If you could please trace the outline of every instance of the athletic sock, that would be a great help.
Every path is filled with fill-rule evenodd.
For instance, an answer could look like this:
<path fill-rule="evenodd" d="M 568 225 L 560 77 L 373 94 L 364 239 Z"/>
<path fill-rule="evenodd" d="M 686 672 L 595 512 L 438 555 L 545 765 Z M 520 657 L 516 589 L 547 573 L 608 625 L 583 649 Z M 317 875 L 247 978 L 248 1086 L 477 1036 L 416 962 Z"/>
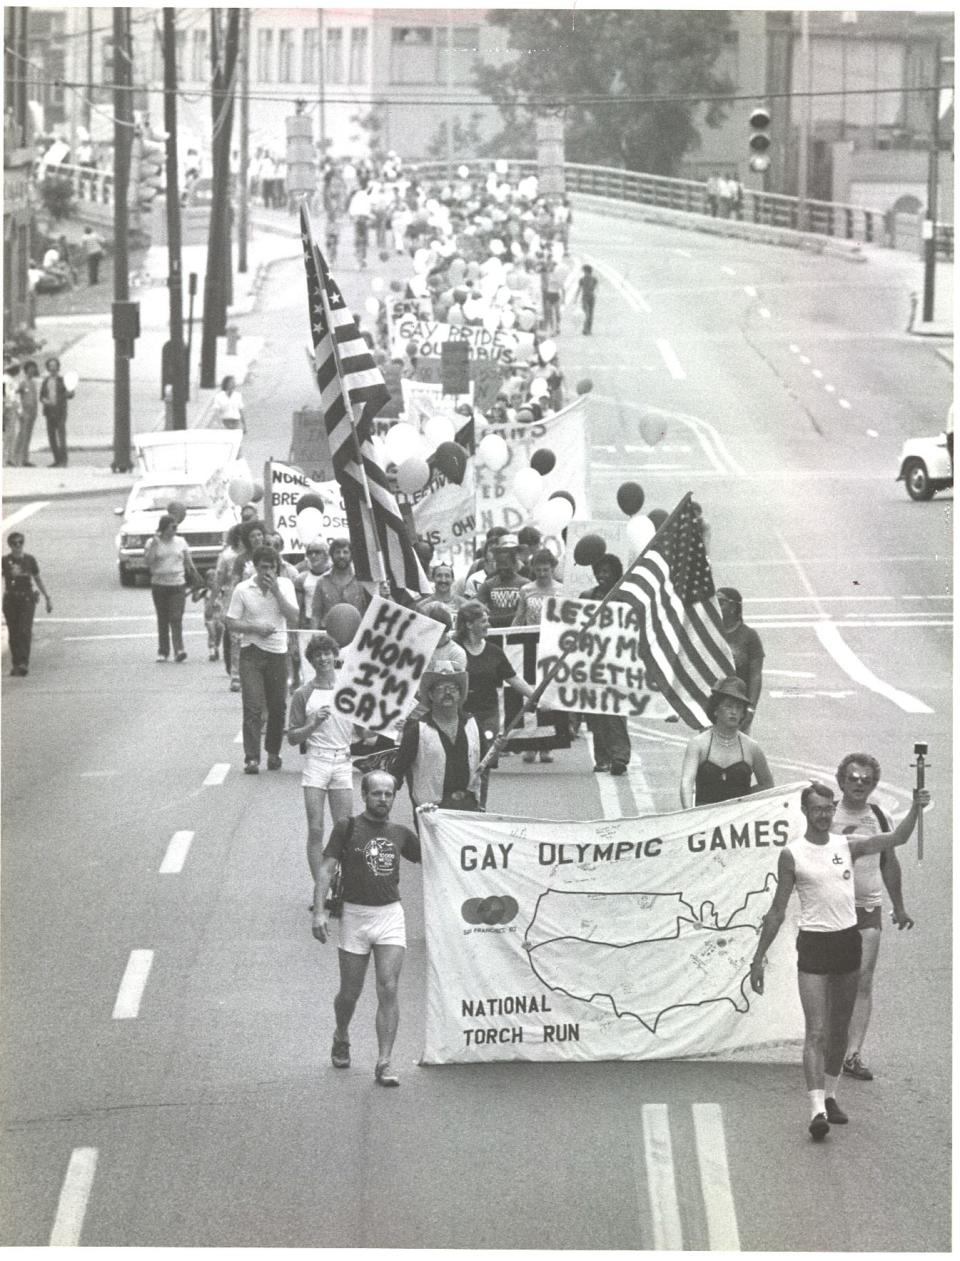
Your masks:
<path fill-rule="evenodd" d="M 821 1113 L 825 1113 L 825 1092 L 822 1090 L 811 1090 L 808 1092 L 811 1103 L 811 1119 Z"/>
<path fill-rule="evenodd" d="M 840 1079 L 839 1075 L 835 1076 L 824 1075 L 824 1092 L 826 1097 L 836 1099 L 838 1084 Z"/>

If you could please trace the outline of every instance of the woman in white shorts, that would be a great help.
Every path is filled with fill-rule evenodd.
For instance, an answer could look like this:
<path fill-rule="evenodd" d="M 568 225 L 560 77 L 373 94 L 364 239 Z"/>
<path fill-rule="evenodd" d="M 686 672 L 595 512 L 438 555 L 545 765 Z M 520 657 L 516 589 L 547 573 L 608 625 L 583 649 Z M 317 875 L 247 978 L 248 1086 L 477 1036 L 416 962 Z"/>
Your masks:
<path fill-rule="evenodd" d="M 336 679 L 336 665 L 339 648 L 335 640 L 325 632 L 310 637 L 304 656 L 315 672 L 314 677 L 294 692 L 290 702 L 288 740 L 291 745 L 307 745 L 302 781 L 308 828 L 307 857 L 312 879 L 315 883 L 323 851 L 324 803 L 328 797 L 333 824 L 351 816 L 353 805 L 353 766 L 349 749 L 356 729 L 353 722 L 333 709 L 332 702 Z"/>

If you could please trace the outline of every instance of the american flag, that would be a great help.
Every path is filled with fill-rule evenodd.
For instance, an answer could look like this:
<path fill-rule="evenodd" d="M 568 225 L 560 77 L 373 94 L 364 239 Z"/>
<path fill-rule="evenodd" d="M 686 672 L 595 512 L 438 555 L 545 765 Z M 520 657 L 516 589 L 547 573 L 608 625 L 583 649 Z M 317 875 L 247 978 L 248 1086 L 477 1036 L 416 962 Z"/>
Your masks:
<path fill-rule="evenodd" d="M 704 707 L 716 682 L 735 673 L 732 657 L 721 630 L 721 618 L 698 510 L 689 492 L 636 563 L 624 576 L 618 589 L 619 598 L 632 606 L 640 620 L 640 649 L 648 676 L 656 683 L 673 709 L 690 726 L 701 731 L 711 724 Z"/>
<path fill-rule="evenodd" d="M 419 592 L 428 590 L 427 580 L 386 477 L 374 453 L 371 422 L 390 397 L 382 375 L 316 245 L 307 209 L 301 206 L 301 222 L 315 369 L 335 476 L 341 488 L 348 524 L 355 572 L 361 581 L 376 582 L 385 580 L 393 587 Z"/>

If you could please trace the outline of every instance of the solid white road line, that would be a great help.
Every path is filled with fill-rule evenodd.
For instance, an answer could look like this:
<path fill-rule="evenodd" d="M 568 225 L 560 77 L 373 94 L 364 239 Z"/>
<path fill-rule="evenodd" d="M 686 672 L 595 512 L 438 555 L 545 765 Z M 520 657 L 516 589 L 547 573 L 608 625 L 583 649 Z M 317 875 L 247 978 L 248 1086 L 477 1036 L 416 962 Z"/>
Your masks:
<path fill-rule="evenodd" d="M 721 271 L 725 274 L 732 276 L 736 275 L 735 269 L 731 267 L 725 265 L 721 267 Z"/>
<path fill-rule="evenodd" d="M 98 1150 L 92 1147 L 78 1147 L 72 1151 L 60 1193 L 55 1217 L 49 1240 L 49 1247 L 77 1247 L 79 1243 L 88 1201 L 91 1191 L 97 1164 Z"/>
<path fill-rule="evenodd" d="M 686 380 L 686 375 L 685 371 L 669 341 L 663 338 L 658 338 L 655 343 L 672 377 L 676 380 Z"/>
<path fill-rule="evenodd" d="M 839 627 L 833 623 L 828 622 L 815 625 L 817 637 L 837 663 L 853 680 L 862 686 L 886 698 L 908 713 L 932 714 L 934 710 L 917 698 L 880 680 L 853 652 L 842 638 Z"/>
<path fill-rule="evenodd" d="M 769 676 L 807 678 L 816 678 L 815 672 L 805 671 L 796 671 L 764 668 L 764 675 Z"/>
<path fill-rule="evenodd" d="M 48 506 L 49 501 L 38 501 L 24 506 L 16 510 L 7 518 L 0 522 L 0 532 L 6 533 L 10 529 L 24 521 L 39 511 Z"/>
<path fill-rule="evenodd" d="M 135 1019 L 138 1015 L 143 993 L 153 964 L 154 950 L 134 949 L 131 953 L 119 988 L 112 1015 L 112 1019 Z"/>
<path fill-rule="evenodd" d="M 667 1106 L 662 1104 L 645 1104 L 642 1109 L 642 1123 L 648 1196 L 653 1230 L 652 1248 L 656 1250 L 683 1250 L 683 1237 L 677 1193 Z"/>
<path fill-rule="evenodd" d="M 193 831 L 182 830 L 174 833 L 169 843 L 164 857 L 159 868 L 158 874 L 179 874 L 183 867 L 191 844 L 195 834 Z"/>
<path fill-rule="evenodd" d="M 207 775 L 203 782 L 203 786 L 219 786 L 223 784 L 230 770 L 230 763 L 219 763 L 213 765 Z"/>
<path fill-rule="evenodd" d="M 756 298 L 758 295 L 758 291 L 753 285 L 744 286 L 743 290 L 746 295 L 751 298 Z"/>
<path fill-rule="evenodd" d="M 69 636 L 63 636 L 63 642 L 83 642 L 129 640 L 156 639 L 156 631 L 147 632 L 115 634 Z M 184 637 L 205 636 L 206 630 L 190 630 L 185 628 L 183 632 Z"/>
<path fill-rule="evenodd" d="M 851 404 L 847 399 L 843 398 L 839 398 L 838 400 L 840 407 L 846 410 L 851 409 Z"/>
<path fill-rule="evenodd" d="M 730 1180 L 722 1115 L 719 1105 L 710 1103 L 694 1103 L 692 1107 L 698 1159 L 708 1229 L 708 1247 L 710 1251 L 740 1251 L 740 1243 L 736 1214 Z"/>
<path fill-rule="evenodd" d="M 774 531 L 787 557 L 795 571 L 801 584 L 814 604 L 816 610 L 820 617 L 826 619 L 828 615 L 795 553 L 779 531 Z"/>
<path fill-rule="evenodd" d="M 765 319 L 772 319 L 772 314 L 769 308 L 765 307 L 760 307 L 758 312 L 761 317 Z"/>

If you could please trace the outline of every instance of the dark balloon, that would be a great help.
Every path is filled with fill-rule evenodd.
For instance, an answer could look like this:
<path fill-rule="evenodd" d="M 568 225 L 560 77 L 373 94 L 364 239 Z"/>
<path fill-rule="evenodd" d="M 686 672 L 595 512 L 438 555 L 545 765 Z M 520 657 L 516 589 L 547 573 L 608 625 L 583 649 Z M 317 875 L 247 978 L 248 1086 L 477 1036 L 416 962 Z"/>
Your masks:
<path fill-rule="evenodd" d="M 551 500 L 561 498 L 567 500 L 572 506 L 574 513 L 576 512 L 576 503 L 574 497 L 565 491 L 556 491 L 549 495 L 548 499 Z"/>
<path fill-rule="evenodd" d="M 653 509 L 647 514 L 649 519 L 658 530 L 664 524 L 669 514 L 665 510 L 659 509 Z"/>
<path fill-rule="evenodd" d="M 644 492 L 640 485 L 634 482 L 625 482 L 618 488 L 616 496 L 618 505 L 625 515 L 630 517 L 641 511 L 644 501 Z"/>
<path fill-rule="evenodd" d="M 576 390 L 577 394 L 582 395 L 586 394 L 592 391 L 593 387 L 592 379 L 586 378 L 577 383 Z"/>
<path fill-rule="evenodd" d="M 297 500 L 295 515 L 299 515 L 305 508 L 314 508 L 322 512 L 326 511 L 326 505 L 322 497 L 317 494 L 310 492 L 306 492 Z"/>
<path fill-rule="evenodd" d="M 432 456 L 431 463 L 434 468 L 441 473 L 451 482 L 456 485 L 461 485 L 466 471 L 468 454 L 464 448 L 451 440 L 440 444 Z"/>
<path fill-rule="evenodd" d="M 556 464 L 556 457 L 554 451 L 544 448 L 534 451 L 530 460 L 530 466 L 543 476 L 547 475 L 552 471 Z"/>
<path fill-rule="evenodd" d="M 430 566 L 434 553 L 434 549 L 431 543 L 427 540 L 419 537 L 413 546 L 425 570 Z"/>
<path fill-rule="evenodd" d="M 588 534 L 579 539 L 574 549 L 574 560 L 576 564 L 587 567 L 591 567 L 606 553 L 606 542 L 601 536 L 594 534 Z"/>

